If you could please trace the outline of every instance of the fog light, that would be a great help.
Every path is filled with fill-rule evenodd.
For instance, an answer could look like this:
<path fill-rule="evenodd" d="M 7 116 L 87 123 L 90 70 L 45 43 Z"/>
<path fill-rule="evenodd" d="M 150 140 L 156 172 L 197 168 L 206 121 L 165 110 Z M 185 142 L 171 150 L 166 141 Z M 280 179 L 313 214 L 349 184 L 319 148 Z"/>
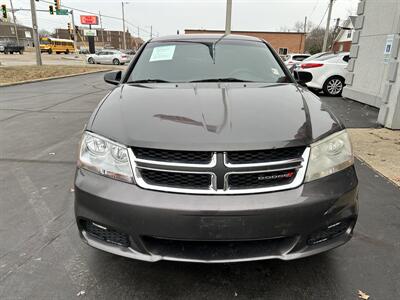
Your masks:
<path fill-rule="evenodd" d="M 345 233 L 346 231 L 351 230 L 351 222 L 346 220 L 347 221 L 342 221 L 332 224 L 321 230 L 316 232 L 309 236 L 307 243 L 309 245 L 314 245 L 319 244 L 339 236 Z"/>
<path fill-rule="evenodd" d="M 114 244 L 119 246 L 128 247 L 130 246 L 129 236 L 127 234 L 118 232 L 112 229 L 110 229 L 103 225 L 87 220 L 81 220 L 81 224 L 83 229 L 91 236 L 97 239 L 104 241 L 108 243 Z"/>

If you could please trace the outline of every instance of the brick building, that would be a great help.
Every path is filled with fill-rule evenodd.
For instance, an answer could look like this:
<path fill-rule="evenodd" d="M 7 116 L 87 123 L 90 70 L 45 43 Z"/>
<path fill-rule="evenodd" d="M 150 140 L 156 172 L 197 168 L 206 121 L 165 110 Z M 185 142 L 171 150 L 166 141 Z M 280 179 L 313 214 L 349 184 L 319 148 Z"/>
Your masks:
<path fill-rule="evenodd" d="M 110 47 L 118 49 L 123 49 L 123 31 L 116 31 L 100 29 L 92 29 L 96 30 L 95 43 L 95 47 Z M 136 50 L 145 42 L 140 38 L 132 36 L 129 32 L 125 32 L 125 34 L 127 49 L 132 49 Z M 77 45 L 80 49 L 80 47 L 88 48 L 88 39 L 84 35 L 84 29 L 89 29 L 80 27 L 77 32 L 78 37 L 77 41 Z M 73 39 L 73 35 L 66 29 L 60 28 L 55 30 L 55 34 L 53 36 L 57 38 L 68 39 Z"/>
<path fill-rule="evenodd" d="M 10 42 L 15 43 L 17 42 L 15 29 L 14 24 L 15 23 L 8 22 L 4 22 L 0 21 L 0 41 L 5 42 Z M 17 23 L 17 28 L 18 36 L 20 44 L 26 47 L 30 47 L 33 46 L 33 35 L 32 28 L 18 24 Z"/>
<path fill-rule="evenodd" d="M 304 53 L 305 46 L 305 42 L 306 34 L 302 32 L 272 32 L 250 31 L 231 31 L 232 34 L 244 35 L 253 36 L 262 39 L 266 41 L 275 49 L 277 53 L 281 55 L 285 55 L 289 53 Z M 185 34 L 222 34 L 225 32 L 221 30 L 213 30 L 191 29 L 185 29 Z"/>
<path fill-rule="evenodd" d="M 356 17 L 354 16 L 350 16 L 341 26 L 341 28 L 335 40 L 333 45 L 333 49 L 336 53 L 338 51 L 342 51 L 349 52 L 351 47 L 354 30 L 354 24 Z"/>

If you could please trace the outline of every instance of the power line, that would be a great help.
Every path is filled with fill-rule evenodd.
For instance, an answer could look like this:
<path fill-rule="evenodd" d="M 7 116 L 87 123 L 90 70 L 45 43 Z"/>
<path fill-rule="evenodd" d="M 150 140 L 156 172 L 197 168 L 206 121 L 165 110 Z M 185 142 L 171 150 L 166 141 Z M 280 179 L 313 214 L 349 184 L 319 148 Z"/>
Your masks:
<path fill-rule="evenodd" d="M 312 10 L 310 16 L 309 14 L 309 18 L 311 18 L 315 11 L 317 6 L 318 6 L 319 2 L 319 0 L 316 0 L 316 2 Z"/>
<path fill-rule="evenodd" d="M 319 28 L 320 27 L 326 15 L 326 13 L 327 13 L 330 6 L 331 5 L 328 5 L 322 18 L 318 26 L 316 27 Z"/>

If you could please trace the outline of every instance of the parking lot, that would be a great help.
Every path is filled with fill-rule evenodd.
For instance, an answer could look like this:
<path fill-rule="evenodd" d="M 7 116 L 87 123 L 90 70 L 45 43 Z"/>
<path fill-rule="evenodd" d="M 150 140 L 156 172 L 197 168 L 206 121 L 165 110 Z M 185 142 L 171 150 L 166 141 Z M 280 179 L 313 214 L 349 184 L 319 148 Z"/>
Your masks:
<path fill-rule="evenodd" d="M 102 299 L 115 298 L 129 298 L 228 299 L 232 298 L 287 299 L 358 299 L 357 292 L 361 290 L 371 295 L 371 299 L 397 299 L 400 294 L 400 189 L 358 160 L 356 166 L 360 182 L 359 200 L 360 204 L 359 220 L 352 240 L 344 246 L 324 254 L 295 261 L 265 261 L 246 263 L 209 265 L 205 264 L 162 262 L 150 264 L 119 257 L 93 249 L 80 241 L 75 223 L 73 209 L 73 181 L 78 142 L 84 125 L 94 108 L 111 87 L 103 82 L 101 73 L 1 88 L 0 109 L 0 235 L 0 299 L 60 299 L 86 297 Z M 322 97 L 323 102 L 330 106 L 349 127 L 375 127 L 377 111 L 357 103 L 336 98 Z"/>

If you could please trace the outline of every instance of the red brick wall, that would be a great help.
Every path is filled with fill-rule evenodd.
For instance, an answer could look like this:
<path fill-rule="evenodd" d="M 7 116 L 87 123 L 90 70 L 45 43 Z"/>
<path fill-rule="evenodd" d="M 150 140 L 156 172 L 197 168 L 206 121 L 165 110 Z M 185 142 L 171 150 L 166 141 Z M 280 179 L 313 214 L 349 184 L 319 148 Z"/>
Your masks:
<path fill-rule="evenodd" d="M 344 42 L 335 42 L 333 47 L 333 51 L 338 52 L 336 51 L 340 51 L 340 46 L 342 43 L 343 47 L 342 51 L 347 52 L 349 52 L 351 47 L 351 43 L 352 43 L 351 41 L 348 41 Z"/>
<path fill-rule="evenodd" d="M 289 32 L 268 32 L 246 31 L 232 31 L 232 34 L 247 35 L 257 37 L 266 41 L 278 52 L 278 48 L 288 48 L 288 53 L 303 53 L 305 45 L 305 33 Z M 185 34 L 223 34 L 223 31 L 213 30 L 185 29 Z"/>

